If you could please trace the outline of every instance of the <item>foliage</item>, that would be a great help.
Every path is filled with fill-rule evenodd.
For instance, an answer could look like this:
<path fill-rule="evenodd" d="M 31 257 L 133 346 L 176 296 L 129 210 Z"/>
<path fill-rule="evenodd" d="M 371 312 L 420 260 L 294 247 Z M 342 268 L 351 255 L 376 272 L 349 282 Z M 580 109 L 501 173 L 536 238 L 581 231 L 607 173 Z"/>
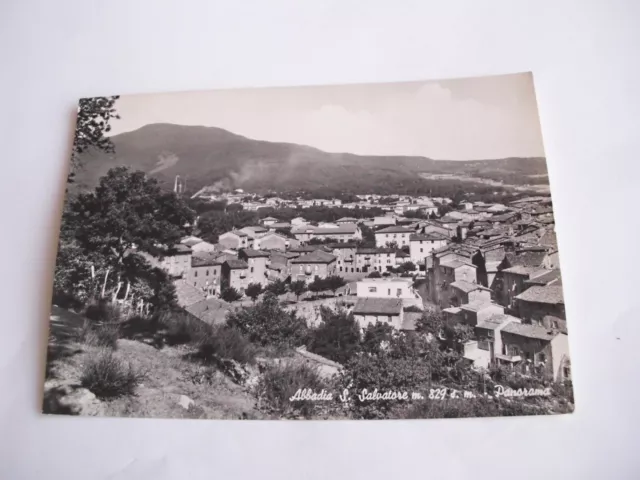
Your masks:
<path fill-rule="evenodd" d="M 395 241 L 389 241 L 391 242 L 386 242 L 385 247 L 391 249 L 398 250 L 399 248 L 398 243 Z"/>
<path fill-rule="evenodd" d="M 234 360 L 242 364 L 253 364 L 255 361 L 256 349 L 242 333 L 237 328 L 221 325 L 212 328 L 204 338 L 199 342 L 198 349 L 200 355 L 204 360 L 211 361 L 215 359 L 229 359 Z"/>
<path fill-rule="evenodd" d="M 299 389 L 310 389 L 317 393 L 327 386 L 320 376 L 317 368 L 301 363 L 288 361 L 269 366 L 259 379 L 256 389 L 256 393 L 263 407 L 274 412 L 280 417 L 292 417 L 303 416 L 307 418 L 311 417 L 318 408 L 318 404 L 309 400 L 295 401 L 289 401 Z"/>
<path fill-rule="evenodd" d="M 68 210 L 64 212 L 63 222 L 73 231 L 75 239 L 83 250 L 99 254 L 108 259 L 109 264 L 115 266 L 121 264 L 126 252 L 134 248 L 157 256 L 165 253 L 162 246 L 173 246 L 187 231 L 184 225 L 193 222 L 194 213 L 181 199 L 171 192 L 162 192 L 156 180 L 148 177 L 141 171 L 131 172 L 127 167 L 114 167 L 103 177 L 94 192 L 81 194 L 70 202 Z"/>
<path fill-rule="evenodd" d="M 295 312 L 286 311 L 280 305 L 276 296 L 269 291 L 262 299 L 251 306 L 239 308 L 227 314 L 227 324 L 231 327 L 235 327 L 246 336 L 253 343 L 264 346 L 270 345 L 279 348 L 294 348 L 307 343 L 308 329 L 305 320 L 297 316 Z"/>
<path fill-rule="evenodd" d="M 412 262 L 410 261 L 406 261 L 408 262 L 405 262 L 401 265 L 404 270 L 408 272 L 414 271 L 417 270 L 417 266 Z"/>
<path fill-rule="evenodd" d="M 76 172 L 81 166 L 79 156 L 91 148 L 97 149 L 107 153 L 111 153 L 115 150 L 109 137 L 105 136 L 111 129 L 110 120 L 119 117 L 114 106 L 118 96 L 112 96 L 110 97 L 100 97 L 84 98 L 79 101 L 74 140 L 72 149 L 71 166 L 68 178 L 68 183 L 72 183 Z"/>
<path fill-rule="evenodd" d="M 337 311 L 332 310 L 323 306 L 320 309 L 321 323 L 314 329 L 310 330 L 310 337 L 308 346 L 308 350 L 322 356 L 339 363 L 344 363 L 360 351 L 360 329 L 353 315 L 342 309 Z"/>
<path fill-rule="evenodd" d="M 331 290 L 335 294 L 336 290 L 347 283 L 343 277 L 336 275 L 332 275 L 324 278 L 324 284 L 328 290 Z"/>
<path fill-rule="evenodd" d="M 90 320 L 85 320 L 82 326 L 78 332 L 78 341 L 87 345 L 108 348 L 115 350 L 117 347 L 117 342 L 120 336 L 120 329 L 118 323 L 97 324 Z"/>
<path fill-rule="evenodd" d="M 229 302 L 233 302 L 241 299 L 242 295 L 238 290 L 233 287 L 228 286 L 224 288 L 223 288 L 221 292 L 221 297 L 224 301 Z"/>
<path fill-rule="evenodd" d="M 82 368 L 80 381 L 82 386 L 88 389 L 100 398 L 111 398 L 133 394 L 137 385 L 141 382 L 145 375 L 136 371 L 132 364 L 117 357 L 113 351 L 109 350 L 102 350 L 94 357 L 89 358 Z"/>
<path fill-rule="evenodd" d="M 291 282 L 289 286 L 290 291 L 295 295 L 297 300 L 298 300 L 300 296 L 306 292 L 308 288 L 306 282 L 303 280 L 298 280 Z"/>
<path fill-rule="evenodd" d="M 372 271 L 372 272 L 368 274 L 368 278 L 381 278 L 382 276 L 382 274 L 378 271 Z"/>
<path fill-rule="evenodd" d="M 245 290 L 245 294 L 249 297 L 255 302 L 259 296 L 262 292 L 262 285 L 259 283 L 250 283 Z"/>
<path fill-rule="evenodd" d="M 363 333 L 361 347 L 363 352 L 373 355 L 377 355 L 381 353 L 390 342 L 394 334 L 394 330 L 392 326 L 386 323 L 376 322 L 376 323 L 367 325 Z"/>
<path fill-rule="evenodd" d="M 287 289 L 286 283 L 280 279 L 276 279 L 268 284 L 265 289 L 265 291 L 277 296 L 282 295 L 286 293 Z"/>

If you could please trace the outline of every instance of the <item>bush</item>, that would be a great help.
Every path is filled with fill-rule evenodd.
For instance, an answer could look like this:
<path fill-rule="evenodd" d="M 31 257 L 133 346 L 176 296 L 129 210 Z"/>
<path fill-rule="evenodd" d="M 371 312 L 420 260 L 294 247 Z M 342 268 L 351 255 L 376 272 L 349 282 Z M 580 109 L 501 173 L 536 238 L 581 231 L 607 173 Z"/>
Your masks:
<path fill-rule="evenodd" d="M 207 361 L 212 361 L 216 359 L 231 359 L 243 364 L 254 364 L 256 352 L 255 348 L 243 334 L 236 328 L 225 326 L 219 326 L 213 328 L 211 332 L 201 341 L 198 348 L 200 356 Z"/>
<path fill-rule="evenodd" d="M 100 301 L 89 304 L 86 308 L 84 316 L 90 320 L 96 322 L 113 323 L 121 321 L 122 317 L 119 306 L 105 300 L 100 300 Z"/>
<path fill-rule="evenodd" d="M 239 300 L 242 298 L 242 294 L 236 289 L 232 287 L 228 287 L 223 289 L 221 293 L 221 297 L 224 301 L 229 302 L 231 302 Z"/>
<path fill-rule="evenodd" d="M 175 345 L 193 343 L 199 343 L 209 335 L 212 327 L 204 322 L 186 313 L 182 312 L 169 311 L 163 313 L 157 317 L 158 326 L 165 331 L 165 336 L 166 340 L 169 345 Z"/>
<path fill-rule="evenodd" d="M 81 385 L 88 389 L 100 398 L 113 398 L 133 394 L 136 387 L 144 377 L 145 375 L 136 371 L 131 363 L 127 362 L 116 357 L 115 353 L 110 350 L 101 350 L 97 356 L 89 359 L 83 367 L 81 377 Z"/>
<path fill-rule="evenodd" d="M 283 416 L 293 416 L 302 415 L 308 418 L 313 414 L 316 406 L 313 401 L 289 401 L 299 389 L 310 389 L 315 392 L 319 392 L 326 387 L 316 368 L 302 363 L 292 362 L 275 365 L 268 367 L 259 380 L 256 389 L 258 397 L 265 407 Z"/>
<path fill-rule="evenodd" d="M 117 341 L 120 337 L 120 329 L 118 323 L 94 324 L 92 321 L 85 320 L 78 334 L 78 341 L 79 341 L 87 345 L 105 347 L 113 349 L 117 349 Z"/>
<path fill-rule="evenodd" d="M 374 272 L 369 273 L 368 278 L 381 278 L 381 273 L 377 271 L 372 271 Z"/>

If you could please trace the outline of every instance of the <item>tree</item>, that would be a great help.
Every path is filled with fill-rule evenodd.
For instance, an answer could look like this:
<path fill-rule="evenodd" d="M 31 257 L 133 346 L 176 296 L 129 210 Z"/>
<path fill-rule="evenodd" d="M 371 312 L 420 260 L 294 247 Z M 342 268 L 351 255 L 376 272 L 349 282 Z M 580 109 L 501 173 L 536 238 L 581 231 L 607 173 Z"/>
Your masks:
<path fill-rule="evenodd" d="M 72 150 L 70 171 L 68 177 L 68 183 L 72 183 L 76 172 L 80 167 L 80 155 L 92 148 L 103 151 L 107 153 L 112 153 L 114 148 L 110 138 L 104 135 L 111 130 L 110 119 L 120 119 L 114 106 L 118 96 L 112 96 L 110 97 L 100 97 L 84 98 L 79 101 L 76 124 L 76 128 Z"/>
<path fill-rule="evenodd" d="M 221 292 L 221 297 L 224 301 L 229 302 L 233 302 L 241 299 L 242 295 L 238 290 L 233 287 L 228 286 L 228 287 L 223 288 Z"/>
<path fill-rule="evenodd" d="M 371 271 L 373 272 L 369 273 L 368 278 L 381 278 L 382 276 L 380 272 L 378 271 Z"/>
<path fill-rule="evenodd" d="M 394 330 L 392 326 L 386 323 L 376 322 L 376 323 L 367 325 L 367 326 L 364 330 L 362 338 L 362 348 L 363 352 L 373 355 L 377 355 L 384 350 L 385 345 L 388 345 L 392 338 L 394 333 Z"/>
<path fill-rule="evenodd" d="M 315 276 L 313 282 L 311 282 L 308 286 L 308 290 L 316 294 L 327 289 L 327 287 L 325 281 L 318 276 Z"/>
<path fill-rule="evenodd" d="M 289 286 L 290 291 L 296 296 L 296 300 L 299 300 L 299 298 L 302 294 L 306 292 L 308 288 L 306 282 L 303 280 L 297 280 L 292 282 L 291 282 Z"/>
<path fill-rule="evenodd" d="M 399 249 L 398 245 L 396 241 L 392 241 L 390 242 L 386 242 L 386 248 L 397 250 Z"/>
<path fill-rule="evenodd" d="M 335 275 L 331 275 L 324 279 L 324 284 L 325 288 L 331 290 L 335 294 L 337 289 L 345 285 L 347 283 L 343 277 Z"/>
<path fill-rule="evenodd" d="M 250 283 L 245 290 L 245 294 L 249 297 L 255 302 L 259 296 L 262 292 L 262 285 L 259 283 Z"/>
<path fill-rule="evenodd" d="M 344 310 L 334 311 L 324 306 L 320 308 L 321 322 L 317 328 L 311 331 L 308 349 L 317 354 L 330 359 L 339 363 L 344 363 L 359 352 L 360 348 L 360 329 L 352 314 L 348 313 Z"/>
<path fill-rule="evenodd" d="M 227 324 L 231 327 L 235 327 L 248 337 L 251 342 L 264 346 L 269 345 L 279 348 L 295 348 L 307 343 L 308 329 L 306 322 L 303 318 L 297 316 L 296 312 L 285 311 L 280 305 L 276 296 L 272 292 L 267 292 L 262 299 L 251 306 L 237 309 L 227 314 Z"/>
<path fill-rule="evenodd" d="M 127 167 L 117 167 L 112 169 L 103 177 L 94 192 L 79 195 L 71 201 L 63 219 L 69 229 L 73 230 L 75 241 L 86 251 L 102 255 L 114 266 L 121 264 L 126 252 L 134 248 L 138 251 L 143 251 L 155 256 L 160 256 L 176 243 L 188 232 L 185 225 L 193 222 L 194 212 L 179 198 L 172 192 L 163 192 L 155 179 L 150 178 L 140 171 L 131 172 Z"/>
<path fill-rule="evenodd" d="M 277 279 L 268 284 L 265 289 L 265 291 L 269 292 L 277 296 L 285 294 L 287 289 L 286 283 L 283 280 Z"/>
<path fill-rule="evenodd" d="M 414 271 L 418 268 L 416 266 L 413 262 L 409 261 L 406 261 L 408 262 L 405 262 L 401 265 L 404 271 Z"/>

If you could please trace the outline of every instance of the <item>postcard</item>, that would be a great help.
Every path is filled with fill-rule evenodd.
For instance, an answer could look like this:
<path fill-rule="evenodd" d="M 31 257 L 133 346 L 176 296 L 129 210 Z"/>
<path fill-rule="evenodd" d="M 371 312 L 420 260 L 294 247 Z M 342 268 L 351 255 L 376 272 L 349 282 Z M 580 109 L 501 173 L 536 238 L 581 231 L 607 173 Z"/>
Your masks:
<path fill-rule="evenodd" d="M 80 99 L 55 265 L 43 405 L 44 413 L 93 416 L 219 419 L 411 419 L 563 414 L 574 411 L 567 323 L 553 207 L 532 74 L 522 73 L 487 77 L 400 83 L 263 88 L 85 98 Z"/>

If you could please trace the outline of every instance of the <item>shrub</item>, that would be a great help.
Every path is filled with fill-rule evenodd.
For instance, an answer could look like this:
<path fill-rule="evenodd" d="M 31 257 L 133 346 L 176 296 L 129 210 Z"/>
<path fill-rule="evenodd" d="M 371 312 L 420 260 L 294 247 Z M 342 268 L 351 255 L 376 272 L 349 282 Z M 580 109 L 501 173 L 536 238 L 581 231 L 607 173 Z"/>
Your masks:
<path fill-rule="evenodd" d="M 120 337 L 119 323 L 114 323 L 96 324 L 86 319 L 78 332 L 78 341 L 87 345 L 105 347 L 113 349 L 117 349 L 117 341 Z"/>
<path fill-rule="evenodd" d="M 321 321 L 317 328 L 310 330 L 308 349 L 312 352 L 339 363 L 344 363 L 360 351 L 360 328 L 352 315 L 345 310 L 334 311 L 326 307 L 320 307 Z"/>
<path fill-rule="evenodd" d="M 255 348 L 243 334 L 236 328 L 225 326 L 219 326 L 213 328 L 211 332 L 201 341 L 198 348 L 200 356 L 205 360 L 210 361 L 217 359 L 231 359 L 243 364 L 254 364 L 256 352 Z"/>
<path fill-rule="evenodd" d="M 83 367 L 81 375 L 81 385 L 88 389 L 100 398 L 112 398 L 127 395 L 132 395 L 136 387 L 144 377 L 144 374 L 136 372 L 132 364 L 120 359 L 110 350 L 101 350 L 97 356 L 89 359 Z"/>
<path fill-rule="evenodd" d="M 239 308 L 227 314 L 227 325 L 235 327 L 241 332 L 253 343 L 264 346 L 268 345 L 278 348 L 294 348 L 306 343 L 308 332 L 306 321 L 292 312 L 284 310 L 280 305 L 276 296 L 268 292 L 262 299 L 251 306 Z"/>
<path fill-rule="evenodd" d="M 255 302 L 259 296 L 262 292 L 262 285 L 258 283 L 250 283 L 245 290 L 245 294 L 249 297 Z"/>
<path fill-rule="evenodd" d="M 90 320 L 97 322 L 112 323 L 119 322 L 122 318 L 121 312 L 119 306 L 105 300 L 100 300 L 100 301 L 89 304 L 86 308 L 84 316 Z"/>
<path fill-rule="evenodd" d="M 381 273 L 377 271 L 372 271 L 374 272 L 369 273 L 368 278 L 381 278 Z"/>
<path fill-rule="evenodd" d="M 221 297 L 224 301 L 229 302 L 231 302 L 239 300 L 242 298 L 242 294 L 236 289 L 233 287 L 228 287 L 223 289 L 221 293 Z"/>
<path fill-rule="evenodd" d="M 291 416 L 302 415 L 308 418 L 313 414 L 316 406 L 313 401 L 289 401 L 299 389 L 309 389 L 319 393 L 325 386 L 317 368 L 302 363 L 292 362 L 287 363 L 269 366 L 260 378 L 257 385 L 256 390 L 259 399 L 267 409 L 284 416 Z"/>
<path fill-rule="evenodd" d="M 158 316 L 157 322 L 159 327 L 165 331 L 165 336 L 166 340 L 169 345 L 176 345 L 192 343 L 199 343 L 209 335 L 212 327 L 204 322 L 184 312 L 169 311 L 165 312 Z"/>

